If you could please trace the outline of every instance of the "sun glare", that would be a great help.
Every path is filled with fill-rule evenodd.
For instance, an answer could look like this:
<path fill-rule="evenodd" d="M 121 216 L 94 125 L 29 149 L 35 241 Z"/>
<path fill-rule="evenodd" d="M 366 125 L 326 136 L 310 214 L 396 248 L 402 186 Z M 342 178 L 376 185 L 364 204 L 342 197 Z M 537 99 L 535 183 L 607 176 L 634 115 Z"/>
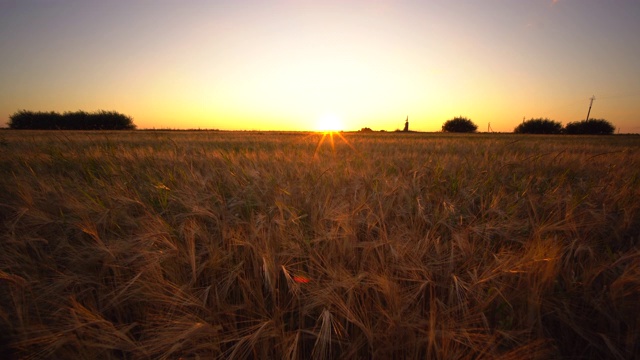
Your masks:
<path fill-rule="evenodd" d="M 328 114 L 319 118 L 316 124 L 316 130 L 322 132 L 335 132 L 343 130 L 343 125 L 341 119 L 337 116 L 333 114 Z"/>
<path fill-rule="evenodd" d="M 326 139 L 331 147 L 332 152 L 335 156 L 336 150 L 336 145 L 333 137 L 340 139 L 345 144 L 355 151 L 355 149 L 343 135 L 344 125 L 340 117 L 333 114 L 327 114 L 318 118 L 315 129 L 316 133 L 321 133 L 321 137 L 318 141 L 314 154 L 314 158 L 318 158 L 319 151 Z"/>

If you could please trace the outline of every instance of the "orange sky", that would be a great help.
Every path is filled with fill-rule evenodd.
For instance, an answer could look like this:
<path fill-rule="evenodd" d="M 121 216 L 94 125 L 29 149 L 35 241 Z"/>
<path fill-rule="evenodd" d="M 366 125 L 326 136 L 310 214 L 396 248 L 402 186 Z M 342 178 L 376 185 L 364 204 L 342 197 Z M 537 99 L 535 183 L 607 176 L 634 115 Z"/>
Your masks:
<path fill-rule="evenodd" d="M 0 2 L 0 123 L 7 123 L 9 115 L 21 109 L 38 111 L 113 110 L 132 116 L 139 128 L 213 128 L 231 130 L 315 130 L 329 125 L 353 131 L 367 126 L 375 130 L 401 130 L 408 115 L 412 130 L 439 131 L 444 121 L 459 115 L 469 117 L 484 132 L 489 122 L 494 131 L 511 131 L 523 118 L 546 117 L 565 123 L 585 119 L 591 95 L 597 96 L 590 117 L 608 119 L 623 132 L 640 132 L 640 21 L 640 2 L 629 0 L 558 0 L 554 1 L 468 0 L 414 1 L 375 0 L 175 1 L 61 1 L 9 0 Z"/>

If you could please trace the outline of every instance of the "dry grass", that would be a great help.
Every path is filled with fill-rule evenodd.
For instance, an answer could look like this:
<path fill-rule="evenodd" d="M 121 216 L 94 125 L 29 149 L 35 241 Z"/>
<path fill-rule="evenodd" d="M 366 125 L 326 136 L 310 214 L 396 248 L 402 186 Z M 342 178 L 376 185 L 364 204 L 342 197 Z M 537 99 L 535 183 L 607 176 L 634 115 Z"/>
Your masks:
<path fill-rule="evenodd" d="M 317 147 L 321 135 L 205 132 L 131 132 L 115 133 L 6 131 L 0 151 L 0 332 L 4 357 L 33 358 L 126 358 L 130 359 L 225 358 L 412 358 L 461 359 L 632 358 L 640 352 L 640 250 L 640 139 L 636 137 L 549 137 L 497 135 L 344 134 L 349 146 L 337 137 Z"/>

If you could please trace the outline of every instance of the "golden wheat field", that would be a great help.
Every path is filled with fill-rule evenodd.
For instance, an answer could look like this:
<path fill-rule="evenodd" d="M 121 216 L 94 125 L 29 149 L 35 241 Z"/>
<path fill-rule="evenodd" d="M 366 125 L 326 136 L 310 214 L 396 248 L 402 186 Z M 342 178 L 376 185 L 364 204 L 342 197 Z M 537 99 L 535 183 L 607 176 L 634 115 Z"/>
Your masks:
<path fill-rule="evenodd" d="M 45 359 L 485 359 L 629 359 L 640 354 L 640 137 L 614 135 L 602 137 L 364 133 L 323 134 L 301 133 L 131 131 L 127 132 L 71 132 L 1 131 L 0 140 L 0 347 L 4 358 Z"/>

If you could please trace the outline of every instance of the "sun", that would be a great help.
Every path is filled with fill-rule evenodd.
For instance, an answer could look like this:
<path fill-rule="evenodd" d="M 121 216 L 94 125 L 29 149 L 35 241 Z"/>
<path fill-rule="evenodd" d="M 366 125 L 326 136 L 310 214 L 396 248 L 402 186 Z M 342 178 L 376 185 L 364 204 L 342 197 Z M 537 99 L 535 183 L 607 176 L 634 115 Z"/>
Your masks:
<path fill-rule="evenodd" d="M 316 131 L 323 132 L 335 132 L 342 131 L 344 127 L 341 118 L 334 114 L 325 114 L 319 118 L 316 124 Z"/>
<path fill-rule="evenodd" d="M 318 118 L 315 128 L 315 133 L 321 133 L 321 137 L 318 141 L 314 154 L 314 158 L 319 158 L 320 149 L 327 138 L 335 157 L 336 151 L 336 145 L 334 139 L 334 137 L 338 138 L 355 152 L 356 150 L 343 135 L 344 125 L 340 117 L 339 117 L 334 114 L 326 114 Z"/>

